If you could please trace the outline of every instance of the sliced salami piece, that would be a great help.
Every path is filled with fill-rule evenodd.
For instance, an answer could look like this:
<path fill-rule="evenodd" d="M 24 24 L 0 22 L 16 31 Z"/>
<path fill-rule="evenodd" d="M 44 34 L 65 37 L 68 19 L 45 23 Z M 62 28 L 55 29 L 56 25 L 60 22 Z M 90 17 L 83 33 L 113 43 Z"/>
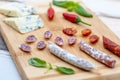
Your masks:
<path fill-rule="evenodd" d="M 55 44 L 50 42 L 48 47 L 51 53 L 65 61 L 79 68 L 86 70 L 90 70 L 94 68 L 94 64 L 93 64 L 90 62 L 84 59 L 80 58 L 79 58 L 76 56 L 72 54 L 61 48 Z"/>
<path fill-rule="evenodd" d="M 97 35 L 92 35 L 89 37 L 90 43 L 94 44 L 94 43 L 98 42 L 99 38 Z"/>
<path fill-rule="evenodd" d="M 37 39 L 35 36 L 36 35 L 30 35 L 26 38 L 26 42 L 29 43 L 35 42 Z"/>
<path fill-rule="evenodd" d="M 63 46 L 64 44 L 63 39 L 62 38 L 58 36 L 57 38 L 56 36 L 55 43 L 59 46 Z"/>
<path fill-rule="evenodd" d="M 75 44 L 77 39 L 75 39 L 77 38 L 73 36 L 69 38 L 68 41 L 69 46 L 70 45 L 74 45 Z"/>
<path fill-rule="evenodd" d="M 120 46 L 114 42 L 107 38 L 103 36 L 103 44 L 105 48 L 112 52 L 116 55 L 120 57 Z"/>
<path fill-rule="evenodd" d="M 22 51 L 27 52 L 31 52 L 31 47 L 29 45 L 25 44 L 21 44 L 19 47 Z"/>
<path fill-rule="evenodd" d="M 46 47 L 46 43 L 43 41 L 41 41 L 37 43 L 37 48 L 41 50 L 45 48 Z"/>
<path fill-rule="evenodd" d="M 94 48 L 87 43 L 81 40 L 80 43 L 79 47 L 80 47 L 81 50 L 85 52 L 92 57 L 98 61 L 108 66 L 108 67 L 113 68 L 114 67 L 116 62 L 113 58 L 101 51 Z"/>
<path fill-rule="evenodd" d="M 52 35 L 51 31 L 46 31 L 44 34 L 44 38 L 46 39 L 50 39 L 52 36 Z"/>

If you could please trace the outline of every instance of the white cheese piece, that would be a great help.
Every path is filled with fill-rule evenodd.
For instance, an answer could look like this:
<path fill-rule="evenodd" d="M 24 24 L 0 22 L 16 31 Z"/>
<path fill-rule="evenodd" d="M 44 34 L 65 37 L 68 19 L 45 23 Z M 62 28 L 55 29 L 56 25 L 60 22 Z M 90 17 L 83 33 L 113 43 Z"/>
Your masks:
<path fill-rule="evenodd" d="M 38 9 L 32 6 L 26 5 L 21 3 L 13 2 L 14 3 L 5 4 L 0 6 L 0 13 L 5 15 L 8 16 L 17 17 L 21 16 L 25 16 L 33 14 L 38 14 L 39 13 Z"/>
<path fill-rule="evenodd" d="M 39 15 L 29 15 L 31 16 L 27 16 L 15 18 L 7 18 L 3 19 L 4 22 L 16 30 L 21 33 L 26 33 L 34 30 L 40 28 L 44 26 L 43 22 L 40 18 Z"/>

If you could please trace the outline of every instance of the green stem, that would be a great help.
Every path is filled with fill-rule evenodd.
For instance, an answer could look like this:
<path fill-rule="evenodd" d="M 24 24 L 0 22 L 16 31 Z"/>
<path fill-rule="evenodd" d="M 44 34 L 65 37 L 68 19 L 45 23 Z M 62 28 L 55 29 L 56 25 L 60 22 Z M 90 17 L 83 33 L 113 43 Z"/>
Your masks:
<path fill-rule="evenodd" d="M 80 22 L 89 26 L 90 26 L 92 25 L 85 22 L 81 21 Z"/>
<path fill-rule="evenodd" d="M 52 4 L 50 2 L 49 5 L 50 9 L 52 6 Z"/>
<path fill-rule="evenodd" d="M 51 70 L 53 69 L 52 64 L 48 63 L 47 67 L 48 69 L 43 73 L 46 73 Z"/>
<path fill-rule="evenodd" d="M 83 20 L 79 17 L 76 18 L 76 23 L 79 23 L 80 22 L 89 26 L 91 26 L 91 24 L 89 24 L 83 21 L 81 21 Z"/>

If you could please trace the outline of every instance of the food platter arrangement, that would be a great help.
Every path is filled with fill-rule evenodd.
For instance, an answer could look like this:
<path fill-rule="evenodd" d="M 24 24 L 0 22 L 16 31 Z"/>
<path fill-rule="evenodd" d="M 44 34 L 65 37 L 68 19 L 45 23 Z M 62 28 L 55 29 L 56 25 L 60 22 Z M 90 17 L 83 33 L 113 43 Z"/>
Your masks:
<path fill-rule="evenodd" d="M 73 80 L 114 80 L 112 79 L 117 80 L 119 79 L 120 69 L 119 64 L 120 66 L 120 58 L 119 60 L 120 52 L 120 42 L 118 37 L 105 25 L 99 20 L 97 16 L 82 4 L 83 3 L 68 0 L 62 1 L 53 0 L 53 1 L 46 6 L 32 6 L 28 4 L 19 3 L 15 2 L 4 4 L 0 6 L 1 19 L 0 24 L 0 29 L 1 33 L 12 56 L 21 75 L 24 80 L 57 80 L 55 79 L 64 80 L 68 80 L 66 79 Z M 63 9 L 62 11 L 58 11 L 58 9 Z M 40 13 L 43 11 L 45 13 Z"/>

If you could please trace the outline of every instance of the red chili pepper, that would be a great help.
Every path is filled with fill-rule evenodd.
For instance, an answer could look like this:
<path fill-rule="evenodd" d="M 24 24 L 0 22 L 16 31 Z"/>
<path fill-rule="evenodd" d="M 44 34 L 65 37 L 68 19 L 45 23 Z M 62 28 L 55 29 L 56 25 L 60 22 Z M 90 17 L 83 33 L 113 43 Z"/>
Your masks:
<path fill-rule="evenodd" d="M 63 14 L 64 18 L 69 21 L 73 23 L 79 23 L 80 22 L 87 25 L 91 26 L 91 25 L 87 23 L 82 21 L 80 17 L 74 14 L 64 13 Z"/>
<path fill-rule="evenodd" d="M 49 20 L 52 20 L 54 16 L 55 11 L 54 10 L 51 5 L 51 3 L 49 4 L 50 8 L 48 10 L 48 16 Z"/>

